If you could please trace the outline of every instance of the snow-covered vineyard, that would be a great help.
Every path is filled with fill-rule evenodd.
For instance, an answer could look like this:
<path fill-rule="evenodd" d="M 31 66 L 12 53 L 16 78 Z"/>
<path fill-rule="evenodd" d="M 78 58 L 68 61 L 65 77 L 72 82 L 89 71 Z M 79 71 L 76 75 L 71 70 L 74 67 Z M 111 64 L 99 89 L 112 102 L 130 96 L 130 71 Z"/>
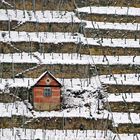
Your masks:
<path fill-rule="evenodd" d="M 92 140 L 140 140 L 140 0 L 133 1 L 121 0 L 85 0 L 87 1 L 73 0 L 70 1 L 66 0 L 49 1 L 41 0 L 21 0 L 17 1 L 7 0 L 0 0 L 0 140 Z"/>

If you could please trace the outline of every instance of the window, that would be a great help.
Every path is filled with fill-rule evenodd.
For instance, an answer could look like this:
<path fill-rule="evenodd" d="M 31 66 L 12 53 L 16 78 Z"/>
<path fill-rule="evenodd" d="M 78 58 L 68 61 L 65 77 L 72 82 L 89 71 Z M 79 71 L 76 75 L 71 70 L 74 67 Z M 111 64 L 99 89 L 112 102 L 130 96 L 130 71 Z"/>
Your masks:
<path fill-rule="evenodd" d="M 44 89 L 44 96 L 51 96 L 52 94 L 51 88 L 49 87 L 45 88 Z"/>
<path fill-rule="evenodd" d="M 46 80 L 46 84 L 49 85 L 51 81 L 48 77 Z"/>

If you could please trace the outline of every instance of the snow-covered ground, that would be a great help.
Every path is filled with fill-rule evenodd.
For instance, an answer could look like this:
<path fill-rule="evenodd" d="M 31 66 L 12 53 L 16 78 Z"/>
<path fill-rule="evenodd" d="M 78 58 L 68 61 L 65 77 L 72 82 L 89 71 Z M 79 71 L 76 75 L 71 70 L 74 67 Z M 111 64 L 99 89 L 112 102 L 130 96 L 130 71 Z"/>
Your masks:
<path fill-rule="evenodd" d="M 107 94 L 109 95 L 108 100 L 108 102 L 125 102 L 123 101 L 128 102 L 140 102 L 140 93 L 122 93 L 118 94 L 119 93 L 115 94 Z"/>
<path fill-rule="evenodd" d="M 113 136 L 112 132 L 108 131 L 92 130 L 82 130 L 84 131 L 76 130 L 50 130 L 34 129 L 16 128 L 13 128 L 9 129 L 1 129 L 0 132 L 0 139 L 3 140 L 22 140 L 20 139 L 29 140 L 38 140 L 36 139 L 43 140 L 111 140 Z"/>
<path fill-rule="evenodd" d="M 25 32 L 9 31 L 11 32 L 5 31 L 0 31 L 0 41 L 3 42 L 19 42 L 23 41 L 28 42 L 32 41 L 32 42 L 49 43 L 55 43 L 55 44 L 63 42 L 79 42 L 79 36 L 75 35 L 75 37 L 72 33 L 56 32 L 52 33 L 54 32 Z"/>
<path fill-rule="evenodd" d="M 101 7 L 103 6 L 96 7 L 98 6 L 91 6 L 87 7 L 84 7 L 76 9 L 76 11 L 84 13 L 86 13 L 90 14 L 91 13 L 96 14 L 100 14 L 115 15 L 121 15 L 136 16 L 140 16 L 140 8 L 130 7 L 119 7 L 107 6 Z"/>
<path fill-rule="evenodd" d="M 66 89 L 82 90 L 84 89 L 90 91 L 94 89 L 96 89 L 100 87 L 100 85 L 101 85 L 98 77 L 94 77 L 90 79 L 89 78 L 81 79 L 77 78 L 76 80 L 76 78 L 68 79 L 63 79 L 57 78 L 57 79 L 61 84 L 62 82 L 63 87 Z M 10 87 L 26 87 L 30 88 L 32 86 L 37 82 L 39 78 L 35 79 L 31 78 L 21 78 L 9 79 L 11 78 L 7 79 L 1 79 L 0 77 L 0 89 L 4 90 L 6 84 L 7 85 Z"/>
<path fill-rule="evenodd" d="M 102 46 L 103 48 L 104 46 L 113 47 L 134 48 L 140 48 L 140 44 L 138 38 L 137 40 L 131 39 L 102 39 L 102 40 L 98 38 L 87 38 L 83 36 L 84 35 L 77 33 L 73 34 L 71 33 L 57 32 L 51 33 L 53 32 L 25 32 L 9 31 L 11 32 L 5 31 L 0 31 L 0 42 L 8 42 L 6 43 L 15 42 L 31 42 L 48 43 L 55 43 L 53 44 L 69 42 L 78 44 L 79 43 L 90 45 Z"/>
<path fill-rule="evenodd" d="M 114 112 L 111 114 L 110 112 L 106 111 L 105 110 L 101 111 L 101 114 L 97 114 L 97 100 L 96 98 L 97 94 L 96 90 L 100 88 L 99 85 L 100 82 L 98 77 L 91 78 L 91 84 L 89 84 L 89 79 L 58 79 L 59 81 L 64 83 L 64 87 L 63 88 L 64 94 L 67 100 L 67 105 L 73 107 L 64 110 L 47 112 L 48 111 L 42 112 L 38 112 L 34 111 L 32 115 L 23 102 L 8 103 L 6 104 L 0 103 L 1 113 L 2 117 L 6 116 L 17 115 L 23 115 L 23 114 L 28 117 L 30 116 L 35 117 L 48 117 L 52 116 L 61 117 L 65 116 L 66 117 L 82 117 L 91 118 L 91 117 L 103 119 L 101 118 L 107 118 L 109 113 L 110 118 L 112 118 L 112 114 L 113 116 L 115 124 L 116 125 L 120 123 L 131 123 L 131 121 L 134 123 L 140 123 L 140 118 L 139 120 L 140 114 L 138 113 L 130 113 L 130 116 L 128 113 L 118 112 Z M 9 85 L 9 87 L 11 87 L 16 86 L 14 87 L 20 86 L 25 87 L 29 87 L 34 84 L 37 80 L 38 79 L 31 79 L 27 78 L 21 79 L 16 78 L 18 79 L 2 79 L 1 83 L 0 84 L 1 90 L 3 89 L 4 90 L 5 89 L 5 85 Z M 140 83 L 140 82 L 135 79 L 136 78 L 134 74 L 127 74 L 126 77 L 126 83 L 124 84 L 132 84 L 139 85 Z M 135 94 L 133 95 L 131 94 L 130 96 L 126 96 L 129 98 L 123 97 L 130 102 L 135 101 L 139 101 L 138 96 L 139 98 L 139 94 Z M 108 99 L 110 99 L 107 101 L 122 101 L 121 97 L 118 97 L 114 95 L 109 95 Z M 78 92 L 81 91 L 85 91 L 85 93 L 79 97 L 75 98 L 73 94 L 69 94 L 70 91 Z M 106 79 L 106 76 L 101 76 L 100 78 L 102 82 L 106 83 L 108 76 Z M 120 78 L 124 79 L 124 75 L 121 77 L 120 75 L 116 75 L 114 76 Z M 87 103 L 90 104 L 90 108 L 83 106 Z M 114 82 L 110 82 L 111 85 Z M 132 120 L 129 119 L 131 118 Z"/>
<path fill-rule="evenodd" d="M 80 117 L 100 119 L 110 119 L 114 120 L 114 127 L 121 123 L 129 123 L 140 124 L 140 113 L 136 113 L 110 112 L 106 110 L 100 110 L 100 114 L 97 113 L 98 101 L 96 98 L 101 87 L 100 79 L 103 84 L 137 85 L 140 85 L 140 74 L 116 74 L 111 77 L 110 75 L 103 75 L 99 77 L 98 76 L 84 79 L 58 79 L 63 85 L 63 96 L 65 96 L 65 104 L 67 105 L 67 109 L 62 110 L 58 111 L 50 111 L 52 112 L 44 111 L 45 112 L 30 111 L 25 103 L 17 101 L 13 103 L 0 103 L 0 117 L 10 117 L 13 115 L 31 117 L 35 118 L 40 117 Z M 12 42 L 28 42 L 51 43 L 64 43 L 71 42 L 77 44 L 79 43 L 89 45 L 94 45 L 104 47 L 109 46 L 107 47 L 140 48 L 140 42 L 138 38 L 137 40 L 131 39 L 110 39 L 88 38 L 84 37 L 82 34 L 76 33 L 65 33 L 59 32 L 55 33 L 41 32 L 27 32 L 5 31 L 0 31 L 0 42 L 5 42 L 12 45 Z M 77 18 L 74 12 L 60 11 L 36 11 L 34 14 L 32 11 L 20 10 L 8 10 L 0 9 L 0 21 L 18 21 L 17 27 L 26 22 L 45 23 L 86 23 L 86 28 L 105 29 L 125 30 L 140 31 L 140 24 L 138 23 L 131 24 L 131 23 L 123 24 L 125 23 L 94 22 L 81 20 Z M 30 63 L 45 64 L 108 64 L 110 65 L 127 64 L 134 65 L 132 64 L 140 65 L 140 56 L 93 56 L 74 54 L 57 54 L 53 53 L 49 54 L 41 54 L 37 52 L 30 54 L 22 52 L 24 53 L 6 54 L 0 54 L 0 62 Z M 58 130 L 51 131 L 47 130 L 36 130 L 17 128 L 12 129 L 0 129 L 0 139 L 3 140 L 35 139 L 39 138 L 42 140 L 48 139 L 49 140 L 108 140 L 119 140 L 118 137 L 114 139 L 115 135 L 108 131 L 106 137 L 106 132 L 102 132 L 93 130 L 82 131 L 78 130 L 69 131 L 71 130 L 64 131 Z M 100 7 L 93 6 L 89 7 L 84 7 L 76 9 L 77 12 L 81 12 L 89 14 L 98 14 L 131 16 L 140 16 L 140 8 L 128 7 Z M 26 87 L 30 88 L 38 79 L 26 78 L 16 78 L 14 79 L 0 79 L 0 92 L 5 91 L 5 94 L 9 94 L 8 92 L 7 87 Z M 123 93 L 118 96 L 112 94 L 108 97 L 107 101 L 124 101 L 124 97 L 126 102 L 139 102 L 140 95 L 135 93 L 131 94 L 128 93 L 124 95 Z M 129 135 L 125 134 L 119 134 L 121 140 L 132 140 L 136 140 L 140 139 L 140 135 L 138 135 L 138 138 L 132 134 Z M 80 92 L 83 91 L 85 92 L 75 98 L 75 95 L 71 92 Z M 2 0 L 2 2 L 9 5 L 6 1 Z M 85 106 L 86 103 L 90 106 Z M 103 102 L 100 101 L 101 106 Z M 106 101 L 106 98 L 102 99 Z"/>
<path fill-rule="evenodd" d="M 95 110 L 89 111 L 91 110 L 87 107 L 81 105 L 81 104 L 79 104 L 79 107 L 75 107 L 62 110 L 58 111 L 49 111 L 51 112 L 46 111 L 42 112 L 36 111 L 32 111 L 32 113 L 28 110 L 27 106 L 22 102 L 17 102 L 19 101 L 12 103 L 0 103 L 1 110 L 0 111 L 0 117 L 11 117 L 12 115 L 21 116 L 25 116 L 30 118 L 31 117 L 35 118 L 46 117 L 82 117 L 87 118 L 102 119 L 106 119 L 108 116 L 109 112 L 105 111 L 104 113 L 98 114 L 97 113 L 97 103 L 95 99 L 93 98 L 92 99 L 93 102 L 94 100 L 94 104 L 90 102 L 91 104 L 91 108 Z M 82 106 L 80 108 L 80 105 Z"/>
<path fill-rule="evenodd" d="M 115 140 L 119 140 L 120 137 L 121 140 L 136 140 L 140 139 L 140 135 L 138 134 L 119 134 L 119 137 L 118 136 L 117 134 L 114 134 L 110 131 L 92 130 L 81 130 L 83 131 L 77 130 L 50 130 L 34 129 L 16 128 L 11 128 L 9 129 L 1 129 L 0 132 L 0 139 L 3 140 L 19 140 L 23 139 L 30 140 L 28 139 L 34 140 L 38 138 L 41 140 L 76 140 L 113 140 L 115 137 Z"/>
<path fill-rule="evenodd" d="M 117 112 L 113 112 L 112 115 L 113 115 L 114 125 L 116 125 L 120 123 L 122 124 L 125 123 L 130 123 L 131 125 L 131 123 L 135 124 L 139 124 L 140 122 L 140 113 L 131 113 Z"/>
<path fill-rule="evenodd" d="M 112 39 L 108 38 L 110 39 L 103 38 L 102 40 L 98 38 L 99 39 L 95 38 L 81 38 L 81 39 L 84 45 L 85 44 L 92 45 L 96 45 L 102 47 L 107 47 L 105 46 L 112 47 L 118 48 L 116 47 L 125 48 L 140 48 L 140 44 L 138 38 L 136 41 L 133 39 Z"/>
<path fill-rule="evenodd" d="M 101 114 L 97 114 L 97 100 L 96 98 L 98 93 L 97 92 L 97 88 L 99 91 L 100 85 L 98 78 L 94 78 L 94 83 L 89 84 L 89 79 L 85 79 L 85 81 L 78 79 L 70 80 L 72 79 L 57 79 L 64 84 L 63 89 L 64 103 L 67 108 L 67 109 L 64 110 L 47 112 L 48 111 L 42 112 L 38 112 L 34 111 L 33 114 L 28 110 L 26 105 L 22 102 L 6 103 L 0 103 L 0 108 L 1 108 L 0 112 L 0 116 L 3 117 L 7 116 L 10 117 L 13 115 L 24 115 L 28 117 L 64 117 L 79 117 L 92 118 L 90 117 L 99 118 L 107 118 L 107 112 L 105 115 Z M 16 78 L 18 79 L 2 79 L 1 83 L 0 84 L 0 89 L 4 91 L 5 91 L 5 93 L 9 94 L 9 91 L 7 87 L 26 87 L 30 88 L 38 79 L 34 79 L 28 78 L 20 79 Z M 80 94 L 78 97 L 74 97 L 76 92 Z M 89 104 L 90 106 L 90 108 L 85 106 L 85 104 Z"/>
<path fill-rule="evenodd" d="M 114 74 L 113 76 L 109 75 L 101 75 L 100 77 L 101 81 L 105 84 L 109 84 L 124 85 L 135 85 L 139 86 L 140 84 L 140 74 Z"/>
<path fill-rule="evenodd" d="M 96 92 L 100 87 L 99 79 L 98 78 L 94 78 L 94 83 L 90 83 L 89 85 L 89 79 L 85 79 L 84 81 L 80 79 L 72 79 L 74 80 L 68 79 L 58 79 L 60 82 L 64 84 L 63 89 L 64 103 L 67 107 L 67 109 L 58 111 L 44 112 L 38 112 L 34 111 L 34 115 L 31 114 L 24 103 L 22 102 L 9 103 L 5 104 L 6 103 L 0 103 L 0 107 L 1 109 L 0 111 L 1 117 L 7 116 L 9 117 L 12 115 L 24 115 L 28 117 L 32 116 L 33 117 L 49 117 L 53 116 L 60 117 L 81 117 L 92 118 L 90 117 L 99 118 L 107 118 L 107 112 L 105 115 L 101 114 L 97 114 L 97 102 L 96 95 L 97 97 L 97 92 Z M 2 80 L 0 84 L 0 89 L 5 91 L 8 95 L 8 88 L 5 87 L 26 87 L 30 88 L 38 79 L 34 79 L 28 78 L 20 79 L 16 78 L 18 79 L 0 79 Z M 74 97 L 75 92 L 79 93 L 81 94 L 77 97 Z M 90 104 L 90 108 L 83 105 Z"/>
<path fill-rule="evenodd" d="M 81 21 L 76 17 L 74 12 L 62 11 L 37 11 L 34 13 L 33 11 L 21 10 L 16 10 L 10 9 L 6 10 L 4 9 L 0 9 L 0 21 L 9 21 L 7 20 L 13 21 L 11 20 L 16 21 L 18 21 L 20 25 L 21 24 L 26 22 L 30 22 L 45 23 L 73 23 L 71 22 L 76 23 L 80 23 Z"/>
<path fill-rule="evenodd" d="M 136 31 L 140 31 L 140 24 L 138 23 L 116 23 L 106 22 L 102 22 L 88 21 L 84 21 L 86 24 L 85 28 L 94 29 L 98 29 L 113 30 L 117 30 L 115 31 L 120 30 L 127 30 Z"/>
<path fill-rule="evenodd" d="M 1 107 L 0 113 L 0 117 L 11 117 L 13 115 L 21 116 L 32 117 L 33 116 L 31 112 L 29 111 L 27 107 L 23 102 L 17 102 L 19 101 L 12 103 L 0 103 L 0 109 Z"/>
<path fill-rule="evenodd" d="M 82 55 L 75 53 L 68 54 L 66 53 L 41 53 L 35 52 L 33 53 L 23 53 L 5 54 L 1 54 L 0 52 L 0 62 L 6 62 L 13 63 L 11 62 L 18 63 L 32 63 L 53 64 L 94 64 L 111 65 L 140 65 L 140 56 L 110 56 L 90 55 Z"/>
<path fill-rule="evenodd" d="M 84 89 L 90 91 L 94 89 L 95 90 L 101 87 L 101 85 L 100 81 L 105 84 L 110 84 L 127 85 L 140 85 L 140 74 L 114 74 L 113 76 L 109 75 L 102 75 L 98 77 L 98 76 L 93 77 L 89 79 L 90 78 L 85 78 L 81 79 L 77 78 L 67 79 L 61 79 L 57 78 L 58 81 L 60 81 L 65 89 L 82 90 Z M 5 89 L 5 85 L 9 84 L 9 87 L 27 87 L 29 88 L 35 84 L 38 78 L 37 79 L 27 78 L 17 78 L 13 79 L 0 79 L 0 89 L 3 90 Z"/>
<path fill-rule="evenodd" d="M 43 117 L 81 117 L 99 119 L 110 119 L 114 121 L 113 125 L 115 125 L 115 126 L 121 123 L 121 124 L 126 123 L 130 123 L 131 125 L 132 121 L 134 124 L 139 124 L 140 122 L 140 113 L 132 113 L 116 112 L 112 112 L 112 113 L 105 110 L 100 111 L 99 110 L 100 114 L 97 113 L 97 102 L 93 96 L 91 99 L 90 105 L 91 103 L 91 107 L 89 108 L 81 105 L 81 107 L 75 107 L 66 109 L 59 111 L 52 111 L 50 112 L 46 111 L 42 112 L 34 111 L 30 112 L 25 104 L 22 102 L 17 101 L 13 103 L 0 103 L 0 109 L 1 107 L 0 114 L 1 114 L 0 117 L 11 117 L 12 115 L 23 116 L 34 118 Z"/>

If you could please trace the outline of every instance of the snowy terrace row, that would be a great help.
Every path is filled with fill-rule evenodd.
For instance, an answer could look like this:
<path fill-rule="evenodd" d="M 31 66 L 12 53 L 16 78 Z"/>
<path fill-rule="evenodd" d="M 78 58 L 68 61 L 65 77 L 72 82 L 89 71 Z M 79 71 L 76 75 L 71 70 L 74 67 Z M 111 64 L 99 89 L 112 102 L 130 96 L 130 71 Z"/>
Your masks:
<path fill-rule="evenodd" d="M 28 21 L 35 22 L 42 22 L 40 23 L 47 22 L 59 22 L 57 23 L 66 22 L 81 22 L 79 18 L 77 17 L 76 16 L 74 12 L 62 11 L 37 11 L 34 13 L 33 11 L 21 10 L 10 10 L 0 9 L 0 16 L 1 14 L 0 20 L 4 21 L 5 20 L 12 20 L 24 22 Z M 96 7 L 92 6 L 94 7 L 85 7 L 76 9 L 77 12 L 97 13 L 98 14 L 110 14 L 114 15 L 118 14 L 119 15 L 136 16 L 140 16 L 140 8 L 128 7 Z"/>
<path fill-rule="evenodd" d="M 36 11 L 36 13 L 35 15 L 33 11 L 29 11 L 15 10 L 17 11 L 11 10 L 4 10 L 0 9 L 0 21 L 18 21 L 19 23 L 19 25 L 24 23 L 27 22 L 44 23 L 81 23 L 79 22 L 84 23 L 86 24 L 86 28 L 103 29 L 109 29 L 126 30 L 131 30 L 133 31 L 138 30 L 136 31 L 140 30 L 140 24 L 136 23 L 132 24 L 133 23 L 118 23 L 100 22 L 93 22 L 82 20 L 81 20 L 77 17 L 76 16 L 73 12 L 61 11 L 43 11 L 45 12 L 40 11 Z"/>
<path fill-rule="evenodd" d="M 72 98 L 70 103 L 69 104 L 77 101 L 77 107 L 76 105 L 71 108 L 64 109 L 57 111 L 49 111 L 51 112 L 46 111 L 42 112 L 38 111 L 33 111 L 35 110 L 30 111 L 27 106 L 22 102 L 17 101 L 13 103 L 0 103 L 1 110 L 0 111 L 0 117 L 10 117 L 14 115 L 19 116 L 25 116 L 29 118 L 31 117 L 35 118 L 42 117 L 78 117 L 91 118 L 91 116 L 95 117 L 93 118 L 106 119 L 109 113 L 110 112 L 104 111 L 103 113 L 99 114 L 97 114 L 97 100 L 93 97 L 89 99 L 87 98 L 88 96 L 83 100 L 87 100 L 85 102 L 83 101 L 86 105 L 86 103 L 90 103 L 91 105 L 91 110 L 79 101 L 82 101 L 82 99 L 78 98 Z"/>
<path fill-rule="evenodd" d="M 136 137 L 136 134 L 119 134 L 119 137 L 116 135 L 118 134 L 114 134 L 110 131 L 92 130 L 82 130 L 84 131 L 78 130 L 50 130 L 34 129 L 16 128 L 7 129 L 1 129 L 0 132 L 0 139 L 13 140 L 30 139 L 35 139 L 39 138 L 40 140 L 44 140 L 44 138 L 46 138 L 50 140 L 113 140 L 111 139 L 115 138 L 115 140 L 132 140 L 137 140 L 137 137 L 140 139 L 140 135 L 138 134 Z M 120 137 L 120 139 L 119 138 Z"/>
<path fill-rule="evenodd" d="M 86 23 L 86 24 L 85 28 L 90 29 L 103 29 L 108 30 L 106 29 L 111 30 L 109 29 L 114 30 L 124 30 L 139 31 L 140 29 L 140 24 L 138 23 L 116 23 L 106 22 L 102 22 L 88 21 L 84 20 L 82 21 Z"/>
<path fill-rule="evenodd" d="M 110 139 L 116 135 L 111 132 L 112 131 L 108 131 L 94 130 L 82 130 L 84 131 L 78 130 L 49 130 L 35 129 L 17 128 L 13 128 L 9 129 L 1 129 L 0 132 L 0 139 L 11 140 L 22 140 L 20 139 L 29 140 L 34 140 L 38 139 L 43 140 L 45 139 L 50 140 L 112 140 Z M 123 139 L 120 140 L 125 140 L 125 138 L 128 138 L 134 136 L 131 134 L 130 136 L 126 135 L 122 136 Z M 116 140 L 118 140 L 117 137 Z"/>
<path fill-rule="evenodd" d="M 137 38 L 137 40 L 131 39 L 104 39 L 90 38 L 86 38 L 81 34 L 75 33 L 77 34 L 68 33 L 56 32 L 52 33 L 46 32 L 26 32 L 6 31 L 0 31 L 0 42 L 31 42 L 48 43 L 55 43 L 53 44 L 62 43 L 60 42 L 64 43 L 68 42 L 75 43 L 79 44 L 78 43 L 90 45 L 105 46 L 113 47 L 134 48 L 139 48 L 140 46 L 140 42 Z"/>
<path fill-rule="evenodd" d="M 74 12 L 62 11 L 37 11 L 34 13 L 33 11 L 21 10 L 10 10 L 0 9 L 0 21 L 6 21 L 10 20 L 17 21 L 21 22 L 21 24 L 25 22 L 30 22 L 47 23 L 70 23 L 75 22 L 77 23 L 82 22 L 76 17 Z"/>
<path fill-rule="evenodd" d="M 89 79 L 90 78 L 85 78 L 81 79 L 77 78 L 67 79 L 58 79 L 67 89 L 76 90 L 83 90 L 84 89 L 90 91 L 94 89 L 96 90 L 99 86 L 100 88 L 100 81 L 105 84 L 110 84 L 131 85 L 140 85 L 140 75 L 138 74 L 114 74 L 112 78 L 110 75 L 102 75 L 98 77 L 96 76 Z M 0 89 L 3 90 L 4 90 L 7 83 L 8 83 L 9 87 L 28 87 L 33 86 L 33 85 L 37 80 L 38 79 L 28 78 L 22 78 L 6 79 L 2 79 L 1 77 L 0 82 Z M 82 86 L 82 89 L 81 88 Z"/>
<path fill-rule="evenodd" d="M 140 93 L 121 93 L 118 95 L 117 93 L 115 96 L 115 92 L 114 94 L 109 94 L 108 101 L 109 102 L 125 102 L 123 101 L 128 102 L 140 102 Z"/>
<path fill-rule="evenodd" d="M 0 16 L 1 14 L 0 20 L 9 20 L 9 19 L 26 22 L 26 21 L 39 22 L 80 22 L 80 21 L 76 16 L 74 12 L 62 11 L 36 11 L 36 12 L 24 10 L 10 10 L 0 9 Z M 140 8 L 128 7 L 96 7 L 92 6 L 90 7 L 85 7 L 79 8 L 74 11 L 79 12 L 81 12 L 90 14 L 91 13 L 97 14 L 118 15 L 136 16 L 140 16 Z"/>
<path fill-rule="evenodd" d="M 76 11 L 82 13 L 86 13 L 91 14 L 91 13 L 96 14 L 100 14 L 115 15 L 119 15 L 134 16 L 140 16 L 140 8 L 130 7 L 118 7 L 108 6 L 104 7 L 100 6 L 99 7 L 93 6 L 89 6 L 91 7 L 84 7 L 76 9 Z"/>
<path fill-rule="evenodd" d="M 0 57 L 0 62 L 9 63 L 26 63 L 49 64 L 71 64 L 69 65 L 76 64 L 87 64 L 95 65 L 93 64 L 111 65 L 140 65 L 140 56 L 110 56 L 90 55 L 82 55 L 74 53 L 69 54 L 65 53 L 40 53 L 36 52 L 34 53 L 26 53 L 2 54 L 1 52 Z"/>
<path fill-rule="evenodd" d="M 0 103 L 1 110 L 0 111 L 0 117 L 11 117 L 12 115 L 30 117 L 36 118 L 43 117 L 80 117 L 91 118 L 91 114 L 95 119 L 113 119 L 114 121 L 114 125 L 116 126 L 119 124 L 124 124 L 129 123 L 130 125 L 133 121 L 134 124 L 139 124 L 140 122 L 140 114 L 138 113 L 129 113 L 131 114 L 120 112 L 113 112 L 111 113 L 105 110 L 101 111 L 101 113 L 99 114 L 97 114 L 97 109 L 96 111 L 97 106 L 92 103 L 91 104 L 91 110 L 90 110 L 84 106 L 77 108 L 65 109 L 61 111 L 56 111 L 46 112 L 48 111 L 40 112 L 32 111 L 32 113 L 28 110 L 27 106 L 22 102 L 16 102 L 12 103 Z M 94 100 L 93 100 L 95 104 L 95 100 L 93 97 Z"/>
<path fill-rule="evenodd" d="M 100 76 L 101 80 L 104 84 L 110 84 L 113 85 L 111 84 L 118 85 L 138 85 L 139 87 L 140 83 L 140 75 L 138 74 L 114 74 L 113 76 L 109 75 L 104 75 Z"/>

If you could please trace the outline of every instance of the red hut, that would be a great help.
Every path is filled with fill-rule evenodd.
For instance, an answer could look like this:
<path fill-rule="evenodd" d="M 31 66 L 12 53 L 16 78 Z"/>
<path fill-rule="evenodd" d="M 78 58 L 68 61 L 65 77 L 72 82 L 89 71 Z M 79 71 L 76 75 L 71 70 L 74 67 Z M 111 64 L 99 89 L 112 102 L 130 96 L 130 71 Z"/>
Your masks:
<path fill-rule="evenodd" d="M 37 110 L 43 111 L 48 110 L 48 111 L 55 110 L 59 110 L 60 108 L 60 104 L 61 88 L 62 87 L 58 80 L 51 74 L 51 73 L 47 71 L 48 72 L 43 73 L 38 79 L 36 83 L 32 86 L 32 101 L 34 109 Z"/>

